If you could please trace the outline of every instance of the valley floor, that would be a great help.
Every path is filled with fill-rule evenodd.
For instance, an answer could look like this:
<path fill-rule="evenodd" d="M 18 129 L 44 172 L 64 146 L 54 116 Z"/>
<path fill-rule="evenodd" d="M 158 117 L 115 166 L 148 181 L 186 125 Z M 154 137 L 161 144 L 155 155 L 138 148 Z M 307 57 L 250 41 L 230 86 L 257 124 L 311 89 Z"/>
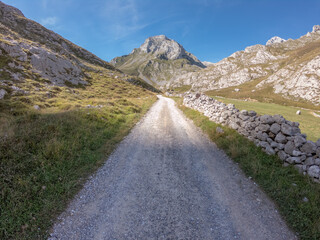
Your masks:
<path fill-rule="evenodd" d="M 172 99 L 160 97 L 160 99 L 118 147 L 105 164 L 85 185 L 63 214 L 59 218 L 52 231 L 50 239 L 258 239 L 295 239 L 294 235 L 288 228 L 278 213 L 275 206 L 253 181 L 245 177 L 237 165 L 232 161 L 205 136 L 177 108 Z"/>

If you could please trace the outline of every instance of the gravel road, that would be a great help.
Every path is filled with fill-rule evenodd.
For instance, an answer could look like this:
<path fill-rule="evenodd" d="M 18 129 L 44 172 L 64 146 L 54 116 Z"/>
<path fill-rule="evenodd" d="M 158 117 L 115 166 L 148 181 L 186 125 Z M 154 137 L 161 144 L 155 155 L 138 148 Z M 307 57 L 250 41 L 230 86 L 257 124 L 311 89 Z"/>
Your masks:
<path fill-rule="evenodd" d="M 58 219 L 52 230 L 50 239 L 135 239 L 139 240 L 148 239 L 216 239 L 227 240 L 231 239 L 258 240 L 296 239 L 295 235 L 290 231 L 278 213 L 275 206 L 253 181 L 245 177 L 237 165 L 233 162 L 193 125 L 175 105 L 173 100 L 159 96 L 159 99 L 145 116 L 122 142 L 109 158 L 106 163 L 95 175 L 91 177 L 80 192 L 70 204 L 68 208 Z"/>

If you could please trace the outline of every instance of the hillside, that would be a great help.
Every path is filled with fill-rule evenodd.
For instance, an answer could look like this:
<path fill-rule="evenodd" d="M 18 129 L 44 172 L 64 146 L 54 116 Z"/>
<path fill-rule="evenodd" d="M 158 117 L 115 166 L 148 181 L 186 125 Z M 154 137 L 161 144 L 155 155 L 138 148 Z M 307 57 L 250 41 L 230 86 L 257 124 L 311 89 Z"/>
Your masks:
<path fill-rule="evenodd" d="M 266 101 L 273 101 L 280 98 L 287 99 L 298 102 L 300 101 L 309 103 L 319 105 L 320 101 L 320 35 L 319 26 L 314 26 L 313 31 L 295 40 L 291 39 L 285 40 L 278 37 L 274 37 L 268 41 L 266 45 L 256 45 L 248 47 L 245 50 L 236 52 L 230 56 L 198 72 L 181 75 L 167 84 L 167 87 L 177 87 L 185 85 L 191 85 L 194 90 L 208 91 L 213 90 L 209 94 L 231 97 L 263 99 Z"/>
<path fill-rule="evenodd" d="M 206 67 L 206 66 L 193 55 L 185 50 L 179 43 L 162 35 L 147 38 L 143 44 L 138 48 L 134 49 L 129 55 L 114 58 L 111 63 L 117 68 L 128 74 L 136 75 L 140 77 L 150 84 L 162 86 L 172 79 L 179 75 L 190 72 L 194 72 Z"/>
<path fill-rule="evenodd" d="M 105 162 L 106 158 L 116 146 L 156 100 L 155 94 L 149 90 L 157 90 L 137 77 L 133 77 L 123 73 L 91 53 L 56 34 L 24 16 L 20 10 L 0 2 L 0 187 L 0 239 L 46 239 L 53 220 L 64 208 L 70 199 L 75 195 L 89 175 Z"/>

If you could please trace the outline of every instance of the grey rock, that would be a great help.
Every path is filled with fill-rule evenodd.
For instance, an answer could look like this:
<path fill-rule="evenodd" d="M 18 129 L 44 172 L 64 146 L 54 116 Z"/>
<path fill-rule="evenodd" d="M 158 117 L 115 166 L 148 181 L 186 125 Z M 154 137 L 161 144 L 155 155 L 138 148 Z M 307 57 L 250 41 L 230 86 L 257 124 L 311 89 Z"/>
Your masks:
<path fill-rule="evenodd" d="M 285 146 L 284 150 L 287 154 L 292 155 L 293 155 L 293 151 L 295 150 L 295 146 L 293 142 L 292 141 L 288 141 Z"/>
<path fill-rule="evenodd" d="M 274 148 L 278 148 L 278 145 L 280 145 L 276 142 L 272 141 L 270 144 L 271 147 Z"/>
<path fill-rule="evenodd" d="M 248 111 L 246 110 L 241 110 L 240 113 L 245 116 L 249 115 L 248 114 Z"/>
<path fill-rule="evenodd" d="M 309 199 L 306 197 L 305 197 L 301 200 L 304 202 L 309 202 Z"/>
<path fill-rule="evenodd" d="M 315 178 L 319 178 L 320 173 L 320 169 L 319 166 L 314 166 L 316 165 L 309 167 L 308 172 L 307 170 L 308 175 Z"/>
<path fill-rule="evenodd" d="M 281 128 L 279 124 L 277 123 L 273 123 L 270 128 L 270 131 L 275 134 L 278 134 Z"/>
<path fill-rule="evenodd" d="M 256 112 L 251 110 L 251 111 L 248 112 L 248 115 L 252 117 L 257 115 L 257 113 Z"/>
<path fill-rule="evenodd" d="M 234 122 L 231 122 L 229 125 L 231 128 L 237 130 L 239 127 L 239 125 Z"/>
<path fill-rule="evenodd" d="M 265 152 L 269 155 L 275 155 L 276 151 L 270 146 L 269 145 L 266 149 L 265 147 Z"/>
<path fill-rule="evenodd" d="M 227 107 L 230 111 L 231 110 L 235 109 L 235 105 L 230 103 L 230 104 L 227 105 Z"/>
<path fill-rule="evenodd" d="M 285 161 L 289 163 L 289 164 L 293 164 L 297 161 L 299 161 L 300 164 L 301 162 L 301 161 L 299 157 L 288 157 Z"/>
<path fill-rule="evenodd" d="M 307 141 L 303 135 L 298 135 L 294 137 L 294 141 L 295 145 L 297 148 L 302 146 L 303 144 L 307 142 Z"/>
<path fill-rule="evenodd" d="M 294 151 L 293 149 L 292 156 L 297 157 L 302 155 L 302 152 L 295 150 Z"/>
<path fill-rule="evenodd" d="M 260 121 L 265 124 L 271 124 L 275 122 L 275 120 L 272 116 L 268 115 L 263 115 L 260 117 Z"/>
<path fill-rule="evenodd" d="M 225 113 L 224 111 L 221 115 L 221 116 L 223 119 L 227 119 L 231 114 L 229 115 L 227 111 Z"/>
<path fill-rule="evenodd" d="M 311 141 L 307 141 L 300 149 L 303 153 L 304 152 L 308 154 L 311 154 L 316 152 L 316 145 L 315 143 Z"/>
<path fill-rule="evenodd" d="M 316 143 L 315 143 L 317 147 L 320 147 L 320 139 L 318 139 Z"/>
<path fill-rule="evenodd" d="M 281 124 L 285 122 L 285 120 L 283 116 L 279 115 L 273 115 L 273 117 L 276 123 Z"/>
<path fill-rule="evenodd" d="M 216 129 L 217 134 L 218 133 L 223 134 L 224 132 L 224 130 L 222 128 L 218 127 Z"/>
<path fill-rule="evenodd" d="M 266 153 L 270 155 L 274 155 L 275 153 L 275 152 L 271 146 L 270 146 L 268 142 L 262 141 L 259 143 L 259 147 L 260 146 L 264 149 Z"/>
<path fill-rule="evenodd" d="M 316 165 L 320 166 L 320 158 L 318 158 L 314 159 L 315 166 Z"/>
<path fill-rule="evenodd" d="M 300 123 L 298 122 L 293 122 L 293 126 L 295 127 L 299 127 L 300 125 Z"/>
<path fill-rule="evenodd" d="M 241 120 L 246 121 L 251 118 L 250 117 L 250 116 L 242 114 L 240 114 L 239 117 Z"/>
<path fill-rule="evenodd" d="M 270 127 L 268 124 L 261 124 L 257 126 L 255 130 L 258 131 L 266 132 L 269 131 Z"/>
<path fill-rule="evenodd" d="M 40 110 L 40 107 L 38 105 L 34 105 L 33 108 L 36 110 Z"/>
<path fill-rule="evenodd" d="M 283 150 L 285 146 L 285 144 L 280 143 L 279 142 L 277 147 L 279 150 Z"/>
<path fill-rule="evenodd" d="M 284 160 L 288 157 L 288 153 L 287 155 L 284 151 L 279 151 L 277 154 L 279 158 L 283 161 L 286 161 Z"/>
<path fill-rule="evenodd" d="M 319 146 L 316 150 L 316 154 L 319 158 L 320 156 L 320 148 Z"/>
<path fill-rule="evenodd" d="M 281 132 L 286 135 L 291 136 L 293 136 L 299 133 L 301 133 L 299 128 L 297 127 L 290 126 L 289 124 L 284 123 L 282 124 L 281 125 Z"/>
<path fill-rule="evenodd" d="M 310 166 L 315 165 L 315 161 L 313 157 L 310 157 L 306 158 L 306 159 L 304 163 L 306 166 Z"/>
<path fill-rule="evenodd" d="M 4 98 L 5 96 L 6 94 L 7 96 L 7 91 L 3 90 L 5 89 L 0 89 L 0 100 Z"/>
<path fill-rule="evenodd" d="M 285 144 L 287 141 L 286 137 L 280 132 L 276 135 L 275 142 L 276 140 L 276 142 Z"/>
<path fill-rule="evenodd" d="M 268 136 L 265 132 L 261 132 L 261 131 L 257 133 L 257 138 L 261 140 L 262 141 L 267 141 Z"/>

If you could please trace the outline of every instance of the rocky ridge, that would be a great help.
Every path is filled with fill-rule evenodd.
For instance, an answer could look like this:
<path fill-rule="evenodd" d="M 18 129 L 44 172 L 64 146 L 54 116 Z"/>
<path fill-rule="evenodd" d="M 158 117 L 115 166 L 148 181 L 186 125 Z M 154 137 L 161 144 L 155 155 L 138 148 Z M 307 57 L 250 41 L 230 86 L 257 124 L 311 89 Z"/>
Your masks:
<path fill-rule="evenodd" d="M 66 81 L 74 85 L 83 84 L 87 84 L 88 77 L 85 73 L 86 69 L 90 69 L 90 64 L 97 65 L 101 67 L 114 70 L 114 67 L 82 48 L 61 37 L 61 36 L 45 28 L 39 24 L 25 17 L 21 11 L 13 7 L 0 2 L 0 48 L 3 65 L 8 62 L 2 72 L 5 73 L 15 80 L 22 80 L 26 77 L 31 77 L 35 75 L 45 79 L 56 85 L 64 85 Z M 30 67 L 30 74 L 26 76 L 26 72 L 23 73 L 22 69 Z"/>
<path fill-rule="evenodd" d="M 160 35 L 147 38 L 143 44 L 138 48 L 134 49 L 130 54 L 112 59 L 111 62 L 115 67 L 129 74 L 133 74 L 138 76 L 150 83 L 158 85 L 163 85 L 172 78 L 177 75 L 193 72 L 206 67 L 206 66 L 193 55 L 185 50 L 180 44 L 173 40 L 168 38 L 164 35 Z"/>
<path fill-rule="evenodd" d="M 300 173 L 309 175 L 313 180 L 320 183 L 320 139 L 316 142 L 308 141 L 305 134 L 301 134 L 298 122 L 293 122 L 286 120 L 282 115 L 264 115 L 260 116 L 256 112 L 244 110 L 240 111 L 232 104 L 227 105 L 205 95 L 201 94 L 191 94 L 191 93 L 184 96 L 183 104 L 188 107 L 192 108 L 202 113 L 212 121 L 228 126 L 234 129 L 242 135 L 246 137 L 264 150 L 269 155 L 276 155 L 282 160 L 284 165 L 292 165 L 299 170 Z"/>
<path fill-rule="evenodd" d="M 274 38 L 266 45 L 256 45 L 248 47 L 245 50 L 236 52 L 230 56 L 200 71 L 181 75 L 173 79 L 165 86 L 170 87 L 176 87 L 184 85 L 191 85 L 193 89 L 200 91 L 205 91 L 238 86 L 243 86 L 248 89 L 245 84 L 251 81 L 250 92 L 271 88 L 274 94 L 278 94 L 289 99 L 298 100 L 303 99 L 317 105 L 320 103 L 320 26 L 314 26 L 313 31 L 298 39 L 294 40 L 290 39 L 285 41 L 279 38 Z"/>

